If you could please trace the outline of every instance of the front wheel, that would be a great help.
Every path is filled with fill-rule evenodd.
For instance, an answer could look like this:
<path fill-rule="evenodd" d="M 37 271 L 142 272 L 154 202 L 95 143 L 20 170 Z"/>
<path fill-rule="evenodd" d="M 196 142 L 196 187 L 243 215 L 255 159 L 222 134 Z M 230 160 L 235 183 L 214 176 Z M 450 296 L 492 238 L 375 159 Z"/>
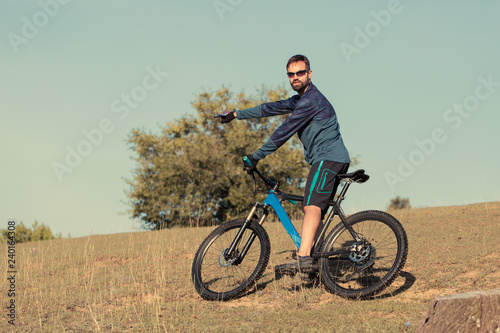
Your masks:
<path fill-rule="evenodd" d="M 192 277 L 195 288 L 202 298 L 209 300 L 230 300 L 241 296 L 260 278 L 268 263 L 270 254 L 270 243 L 268 235 L 264 228 L 256 222 L 250 222 L 231 256 L 227 256 L 227 251 L 243 224 L 245 219 L 238 219 L 223 224 L 210 233 L 201 245 L 195 256 L 192 267 Z M 251 244 L 245 256 L 241 259 L 241 252 L 247 243 Z"/>
<path fill-rule="evenodd" d="M 361 298 L 373 295 L 392 283 L 405 264 L 408 252 L 408 243 L 406 233 L 398 220 L 389 214 L 379 211 L 365 211 L 353 215 L 347 218 L 348 223 L 362 240 L 357 243 L 342 223 L 336 226 L 331 232 L 324 243 L 321 253 L 343 253 L 341 254 L 333 254 L 320 260 L 321 278 L 323 283 L 328 291 L 349 298 Z"/>

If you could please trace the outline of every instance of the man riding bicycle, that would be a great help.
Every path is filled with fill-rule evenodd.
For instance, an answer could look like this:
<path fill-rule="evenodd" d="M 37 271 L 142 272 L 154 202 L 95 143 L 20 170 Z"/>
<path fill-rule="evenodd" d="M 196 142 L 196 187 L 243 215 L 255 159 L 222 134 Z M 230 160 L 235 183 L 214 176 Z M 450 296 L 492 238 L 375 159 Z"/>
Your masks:
<path fill-rule="evenodd" d="M 222 117 L 221 122 L 226 124 L 234 119 L 245 119 L 274 116 L 284 114 L 291 114 L 275 131 L 264 145 L 254 153 L 244 157 L 244 163 L 247 167 L 254 168 L 261 159 L 275 151 L 296 133 L 303 144 L 305 158 L 311 167 L 306 183 L 303 206 L 304 214 L 300 247 L 296 257 L 281 265 L 276 266 L 275 270 L 283 272 L 309 271 L 315 269 L 315 263 L 310 255 L 316 236 L 317 231 L 321 230 L 322 220 L 328 206 L 328 202 L 334 197 L 340 180 L 334 176 L 347 172 L 350 160 L 349 155 L 341 136 L 335 110 L 326 98 L 311 81 L 312 72 L 309 61 L 304 55 L 295 55 L 288 60 L 286 67 L 291 86 L 298 94 L 281 101 L 266 103 L 247 109 L 230 112 Z"/>

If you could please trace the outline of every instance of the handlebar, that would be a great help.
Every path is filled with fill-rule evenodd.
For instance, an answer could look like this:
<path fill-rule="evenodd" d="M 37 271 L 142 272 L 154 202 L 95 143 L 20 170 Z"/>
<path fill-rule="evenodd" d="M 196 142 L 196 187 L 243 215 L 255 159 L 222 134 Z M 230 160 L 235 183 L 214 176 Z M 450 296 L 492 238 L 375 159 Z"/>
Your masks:
<path fill-rule="evenodd" d="M 266 177 L 255 167 L 253 169 L 245 166 L 244 169 L 249 174 L 253 176 L 254 171 L 262 180 L 263 180 L 267 187 L 271 188 L 269 189 L 277 190 L 279 187 L 279 183 L 276 182 Z"/>

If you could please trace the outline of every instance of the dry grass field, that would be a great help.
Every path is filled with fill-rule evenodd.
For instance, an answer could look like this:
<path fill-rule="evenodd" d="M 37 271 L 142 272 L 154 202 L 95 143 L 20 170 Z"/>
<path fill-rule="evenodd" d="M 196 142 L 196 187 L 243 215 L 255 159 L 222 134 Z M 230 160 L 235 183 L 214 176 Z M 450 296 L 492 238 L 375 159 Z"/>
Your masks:
<path fill-rule="evenodd" d="M 427 311 L 429 302 L 436 296 L 458 293 L 474 290 L 498 288 L 500 279 L 500 201 L 463 206 L 411 209 L 392 212 L 402 223 L 408 234 L 410 251 L 405 268 L 393 285 L 374 298 L 367 300 L 347 300 L 329 293 L 320 285 L 304 285 L 299 278 L 274 279 L 273 267 L 289 257 L 293 244 L 279 223 L 268 223 L 264 225 L 270 235 L 272 252 L 269 266 L 256 288 L 240 299 L 227 302 L 209 302 L 202 300 L 194 290 L 190 277 L 191 264 L 196 250 L 211 228 L 178 228 L 154 232 L 141 232 L 56 240 L 16 245 L 16 326 L 9 325 L 6 306 L 9 301 L 7 294 L 7 246 L 1 245 L 0 264 L 2 268 L 0 332 L 251 332 L 411 332 L 417 327 Z"/>

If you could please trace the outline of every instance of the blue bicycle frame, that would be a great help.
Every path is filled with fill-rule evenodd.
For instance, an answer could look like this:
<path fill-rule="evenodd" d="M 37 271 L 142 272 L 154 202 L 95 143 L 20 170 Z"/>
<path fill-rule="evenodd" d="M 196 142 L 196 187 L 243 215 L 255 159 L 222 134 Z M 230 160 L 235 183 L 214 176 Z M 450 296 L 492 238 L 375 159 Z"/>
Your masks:
<path fill-rule="evenodd" d="M 270 206 L 274 209 L 277 214 L 279 219 L 297 247 L 300 248 L 301 238 L 281 204 L 274 191 L 271 189 L 263 204 Z"/>
<path fill-rule="evenodd" d="M 248 215 L 244 223 L 225 254 L 229 257 L 236 248 L 247 226 L 252 221 L 259 217 L 256 213 L 256 209 L 263 209 L 264 213 L 260 218 L 259 224 L 263 224 L 264 221 L 269 213 L 269 207 L 273 208 L 277 214 L 279 219 L 290 236 L 298 249 L 300 248 L 301 238 L 281 204 L 280 200 L 287 200 L 293 203 L 297 201 L 303 201 L 303 197 L 287 194 L 281 192 L 277 193 L 274 189 L 271 189 L 263 204 L 255 203 Z M 245 256 L 256 235 L 252 234 L 243 248 L 239 257 L 240 262 Z"/>

